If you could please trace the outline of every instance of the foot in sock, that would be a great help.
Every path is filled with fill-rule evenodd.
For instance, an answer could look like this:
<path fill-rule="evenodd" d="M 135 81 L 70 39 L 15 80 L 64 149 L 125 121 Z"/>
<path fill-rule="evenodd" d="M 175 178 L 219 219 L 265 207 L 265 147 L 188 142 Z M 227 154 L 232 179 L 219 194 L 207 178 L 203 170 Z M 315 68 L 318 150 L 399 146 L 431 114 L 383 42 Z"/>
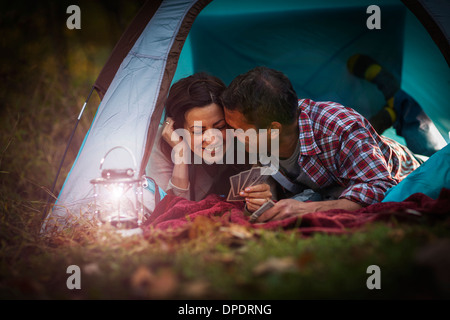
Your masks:
<path fill-rule="evenodd" d="M 347 63 L 347 67 L 350 73 L 362 79 L 368 80 L 369 82 L 374 83 L 377 87 L 383 94 L 386 100 L 387 101 L 395 95 L 395 94 L 400 88 L 399 82 L 397 80 L 391 73 L 384 68 L 376 61 L 372 58 L 366 55 L 356 54 L 348 59 Z"/>
<path fill-rule="evenodd" d="M 369 119 L 369 121 L 373 127 L 377 132 L 380 136 L 383 132 L 392 126 L 395 121 L 396 116 L 394 110 L 390 106 L 386 105 L 376 114 Z"/>

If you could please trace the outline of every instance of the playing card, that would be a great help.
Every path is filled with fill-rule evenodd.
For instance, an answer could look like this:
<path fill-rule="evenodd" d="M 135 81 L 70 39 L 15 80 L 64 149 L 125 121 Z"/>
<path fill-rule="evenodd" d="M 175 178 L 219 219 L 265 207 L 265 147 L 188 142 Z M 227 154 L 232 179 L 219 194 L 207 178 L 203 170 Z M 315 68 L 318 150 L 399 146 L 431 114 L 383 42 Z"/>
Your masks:
<path fill-rule="evenodd" d="M 263 175 L 260 173 L 267 172 L 262 170 L 267 170 L 270 168 L 264 167 L 253 167 L 252 169 L 244 171 L 236 175 L 230 177 L 230 190 L 226 201 L 242 201 L 246 199 L 238 194 L 247 187 L 252 185 L 259 184 L 265 182 L 270 175 Z"/>
<path fill-rule="evenodd" d="M 256 178 L 254 182 L 250 185 L 248 186 L 251 186 L 261 184 L 266 182 L 269 177 L 269 175 L 260 175 L 260 176 Z"/>
<path fill-rule="evenodd" d="M 230 179 L 230 188 L 232 191 L 233 196 L 235 197 L 239 195 L 239 178 L 240 178 L 239 174 L 232 176 L 228 179 Z"/>
<path fill-rule="evenodd" d="M 241 189 L 245 189 L 247 187 L 251 185 L 260 177 L 261 173 L 261 167 L 253 167 L 247 177 L 243 185 L 241 185 Z"/>
<path fill-rule="evenodd" d="M 251 170 L 247 170 L 242 172 L 238 175 L 240 176 L 239 183 L 239 192 L 243 190 L 244 184 L 249 175 Z"/>
<path fill-rule="evenodd" d="M 232 189 L 231 187 L 228 195 L 227 200 L 228 201 L 244 201 L 245 199 L 245 198 L 238 195 L 239 196 L 234 196 L 233 191 L 232 193 Z"/>
<path fill-rule="evenodd" d="M 256 185 L 261 184 L 266 182 L 268 178 L 272 175 L 273 172 L 271 168 L 267 167 L 261 167 L 260 171 L 261 175 L 250 185 Z"/>
<path fill-rule="evenodd" d="M 269 200 L 269 201 L 265 203 L 257 210 L 250 216 L 250 218 L 249 222 L 254 223 L 258 217 L 259 217 L 266 211 L 274 206 L 276 204 L 271 200 Z"/>

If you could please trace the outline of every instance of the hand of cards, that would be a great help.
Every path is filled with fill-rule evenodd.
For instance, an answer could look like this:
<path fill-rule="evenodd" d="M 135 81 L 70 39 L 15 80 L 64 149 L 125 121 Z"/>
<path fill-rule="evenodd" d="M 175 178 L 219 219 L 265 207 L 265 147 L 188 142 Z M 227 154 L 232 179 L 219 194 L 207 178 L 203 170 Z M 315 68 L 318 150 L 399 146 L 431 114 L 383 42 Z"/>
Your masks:
<path fill-rule="evenodd" d="M 227 201 L 243 201 L 246 199 L 238 194 L 246 189 L 247 187 L 260 184 L 265 183 L 267 179 L 271 176 L 272 172 L 266 170 L 272 170 L 268 167 L 253 167 L 252 169 L 245 171 L 238 174 L 230 177 L 230 190 L 228 196 Z M 252 214 L 249 221 L 253 224 L 260 215 L 264 212 L 276 204 L 271 200 L 265 203 L 257 210 Z"/>
<path fill-rule="evenodd" d="M 238 194 L 246 189 L 247 187 L 264 183 L 270 176 L 269 171 L 265 170 L 272 170 L 268 167 L 254 167 L 249 170 L 243 171 L 240 173 L 229 178 L 231 187 L 226 201 L 243 201 L 246 199 Z"/>

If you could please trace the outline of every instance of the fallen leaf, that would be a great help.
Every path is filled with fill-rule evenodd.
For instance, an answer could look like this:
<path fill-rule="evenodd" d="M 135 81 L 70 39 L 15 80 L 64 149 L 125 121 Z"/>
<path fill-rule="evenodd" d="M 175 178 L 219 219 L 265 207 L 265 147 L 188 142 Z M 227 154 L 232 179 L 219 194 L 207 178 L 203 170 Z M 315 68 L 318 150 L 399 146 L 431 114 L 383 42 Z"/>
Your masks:
<path fill-rule="evenodd" d="M 405 236 L 405 231 L 402 229 L 392 229 L 388 234 L 388 235 L 393 241 L 397 243 L 401 241 Z"/>
<path fill-rule="evenodd" d="M 203 236 L 208 234 L 213 233 L 216 226 L 216 223 L 211 219 L 207 217 L 203 216 L 200 215 L 195 218 L 189 228 L 189 239 L 194 239 L 200 236 Z"/>
<path fill-rule="evenodd" d="M 169 268 L 164 268 L 160 270 L 154 278 L 151 284 L 149 289 L 149 293 L 152 298 L 159 299 L 168 299 L 172 297 L 176 291 L 178 287 L 178 280 L 176 274 Z"/>
<path fill-rule="evenodd" d="M 147 298 L 149 293 L 150 287 L 155 277 L 151 271 L 146 267 L 144 266 L 140 266 L 133 274 L 131 278 L 131 286 L 133 291 L 136 296 L 143 298 Z"/>
<path fill-rule="evenodd" d="M 221 226 L 220 231 L 230 234 L 230 235 L 240 239 L 248 239 L 252 237 L 253 236 L 251 232 L 247 229 L 249 228 L 236 224 L 233 224 L 228 227 L 222 227 Z"/>
<path fill-rule="evenodd" d="M 82 267 L 83 273 L 87 275 L 99 275 L 101 272 L 99 267 L 97 263 L 95 262 L 87 264 Z"/>
<path fill-rule="evenodd" d="M 297 260 L 298 267 L 301 268 L 305 267 L 313 261 L 315 260 L 315 257 L 313 253 L 309 251 L 305 251 L 307 252 L 302 253 Z"/>
<path fill-rule="evenodd" d="M 265 261 L 260 264 L 253 269 L 253 273 L 258 276 L 270 273 L 280 273 L 293 272 L 299 270 L 295 260 L 291 257 L 278 258 L 272 257 Z"/>
<path fill-rule="evenodd" d="M 235 262 L 236 259 L 235 254 L 231 253 L 225 253 L 221 255 L 219 259 L 222 263 L 227 264 L 229 264 Z"/>
<path fill-rule="evenodd" d="M 208 282 L 202 280 L 198 280 L 198 281 L 191 282 L 186 285 L 183 291 L 183 295 L 188 299 L 196 299 L 200 298 L 205 297 L 208 292 L 208 290 L 210 286 Z"/>

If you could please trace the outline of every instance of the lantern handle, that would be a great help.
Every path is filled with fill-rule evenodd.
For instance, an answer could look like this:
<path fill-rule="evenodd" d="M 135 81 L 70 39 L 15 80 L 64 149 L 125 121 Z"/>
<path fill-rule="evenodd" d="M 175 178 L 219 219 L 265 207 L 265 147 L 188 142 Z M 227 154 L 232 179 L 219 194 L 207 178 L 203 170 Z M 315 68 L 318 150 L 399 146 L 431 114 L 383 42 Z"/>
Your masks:
<path fill-rule="evenodd" d="M 130 155 L 133 161 L 134 167 L 134 172 L 136 172 L 137 168 L 137 163 L 135 158 L 133 154 L 129 148 L 122 146 L 117 146 L 112 148 L 104 155 L 105 156 L 101 159 L 100 166 L 100 171 L 102 170 L 103 164 L 105 160 L 109 153 L 116 149 L 121 149 L 119 148 L 126 150 Z"/>

